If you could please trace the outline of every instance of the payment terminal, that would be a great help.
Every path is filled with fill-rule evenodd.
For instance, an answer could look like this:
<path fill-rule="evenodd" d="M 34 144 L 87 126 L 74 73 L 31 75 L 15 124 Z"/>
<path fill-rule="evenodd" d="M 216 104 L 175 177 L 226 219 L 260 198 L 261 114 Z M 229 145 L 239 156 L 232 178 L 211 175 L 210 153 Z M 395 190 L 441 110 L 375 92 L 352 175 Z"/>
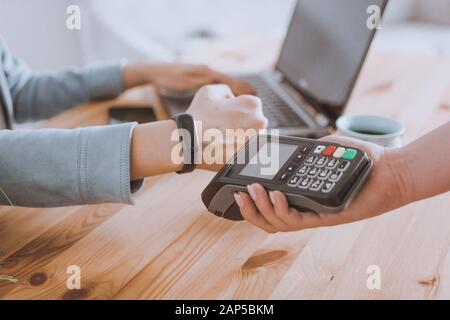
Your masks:
<path fill-rule="evenodd" d="M 350 202 L 364 183 L 370 172 L 373 163 L 366 153 L 356 148 L 323 141 L 303 138 L 263 135 L 259 135 L 252 138 L 213 179 L 202 192 L 202 201 L 211 213 L 223 218 L 236 221 L 244 220 L 234 199 L 234 192 L 247 192 L 246 186 L 253 183 L 260 183 L 267 191 L 278 190 L 285 194 L 290 205 L 300 211 L 308 211 L 324 213 L 336 213 L 342 211 Z"/>

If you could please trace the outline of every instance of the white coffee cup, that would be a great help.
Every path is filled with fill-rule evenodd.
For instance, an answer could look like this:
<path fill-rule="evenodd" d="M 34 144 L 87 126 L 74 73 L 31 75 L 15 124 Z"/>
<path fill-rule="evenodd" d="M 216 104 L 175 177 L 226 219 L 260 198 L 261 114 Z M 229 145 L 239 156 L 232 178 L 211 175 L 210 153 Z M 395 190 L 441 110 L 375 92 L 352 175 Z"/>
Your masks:
<path fill-rule="evenodd" d="M 339 118 L 336 123 L 339 135 L 374 143 L 384 147 L 402 147 L 402 136 L 405 131 L 404 125 L 400 122 L 394 119 L 388 117 L 372 115 L 344 115 Z"/>

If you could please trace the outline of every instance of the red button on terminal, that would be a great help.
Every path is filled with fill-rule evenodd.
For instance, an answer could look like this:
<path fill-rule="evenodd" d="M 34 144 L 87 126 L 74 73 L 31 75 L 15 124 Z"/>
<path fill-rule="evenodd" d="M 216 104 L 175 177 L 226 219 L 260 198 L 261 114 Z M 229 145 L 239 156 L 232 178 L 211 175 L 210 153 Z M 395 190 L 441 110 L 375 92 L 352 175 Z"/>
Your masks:
<path fill-rule="evenodd" d="M 323 151 L 322 155 L 326 156 L 330 156 L 329 157 L 333 155 L 337 148 L 336 146 L 329 146 Z"/>

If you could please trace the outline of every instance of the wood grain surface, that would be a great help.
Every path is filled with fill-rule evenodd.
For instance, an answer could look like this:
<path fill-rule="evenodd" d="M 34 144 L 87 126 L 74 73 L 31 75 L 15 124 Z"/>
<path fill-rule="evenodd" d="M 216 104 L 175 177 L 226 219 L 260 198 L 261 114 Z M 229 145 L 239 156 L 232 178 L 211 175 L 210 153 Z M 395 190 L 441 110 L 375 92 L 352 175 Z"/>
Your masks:
<path fill-rule="evenodd" d="M 236 223 L 219 219 L 207 212 L 200 199 L 200 193 L 214 174 L 199 170 L 189 175 L 170 174 L 147 179 L 133 206 L 113 204 L 45 209 L 0 207 L 0 273 L 17 277 L 18 283 L 0 281 L 0 299 L 269 299 L 356 298 L 450 299 L 450 193 L 413 204 L 377 218 L 342 226 L 282 234 L 269 235 L 245 222 Z M 407 129 L 404 139 L 406 143 L 450 120 L 450 60 L 436 58 L 374 53 L 369 57 L 348 108 L 347 113 L 367 113 L 387 115 L 403 121 Z M 113 104 L 131 103 L 137 105 L 153 104 L 160 119 L 167 117 L 154 91 L 150 87 L 139 89 L 113 101 L 81 106 L 49 120 L 44 126 L 71 128 L 90 125 L 105 124 L 107 120 L 107 108 Z M 80 265 L 82 290 L 70 290 L 66 288 L 68 265 Z M 366 268 L 375 264 L 381 269 L 381 290 L 368 290 Z"/>

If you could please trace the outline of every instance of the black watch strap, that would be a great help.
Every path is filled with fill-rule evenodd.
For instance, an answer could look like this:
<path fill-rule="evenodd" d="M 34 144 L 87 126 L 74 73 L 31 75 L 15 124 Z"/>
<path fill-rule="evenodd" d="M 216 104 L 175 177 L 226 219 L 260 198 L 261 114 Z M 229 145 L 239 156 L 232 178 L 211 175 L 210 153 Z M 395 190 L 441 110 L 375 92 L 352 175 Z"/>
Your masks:
<path fill-rule="evenodd" d="M 182 144 L 183 152 L 183 166 L 181 170 L 176 173 L 180 173 L 178 174 L 191 172 L 195 169 L 197 157 L 199 152 L 199 145 L 195 121 L 191 115 L 184 113 L 179 114 L 174 114 L 171 118 L 176 122 L 179 133 L 179 139 Z"/>

